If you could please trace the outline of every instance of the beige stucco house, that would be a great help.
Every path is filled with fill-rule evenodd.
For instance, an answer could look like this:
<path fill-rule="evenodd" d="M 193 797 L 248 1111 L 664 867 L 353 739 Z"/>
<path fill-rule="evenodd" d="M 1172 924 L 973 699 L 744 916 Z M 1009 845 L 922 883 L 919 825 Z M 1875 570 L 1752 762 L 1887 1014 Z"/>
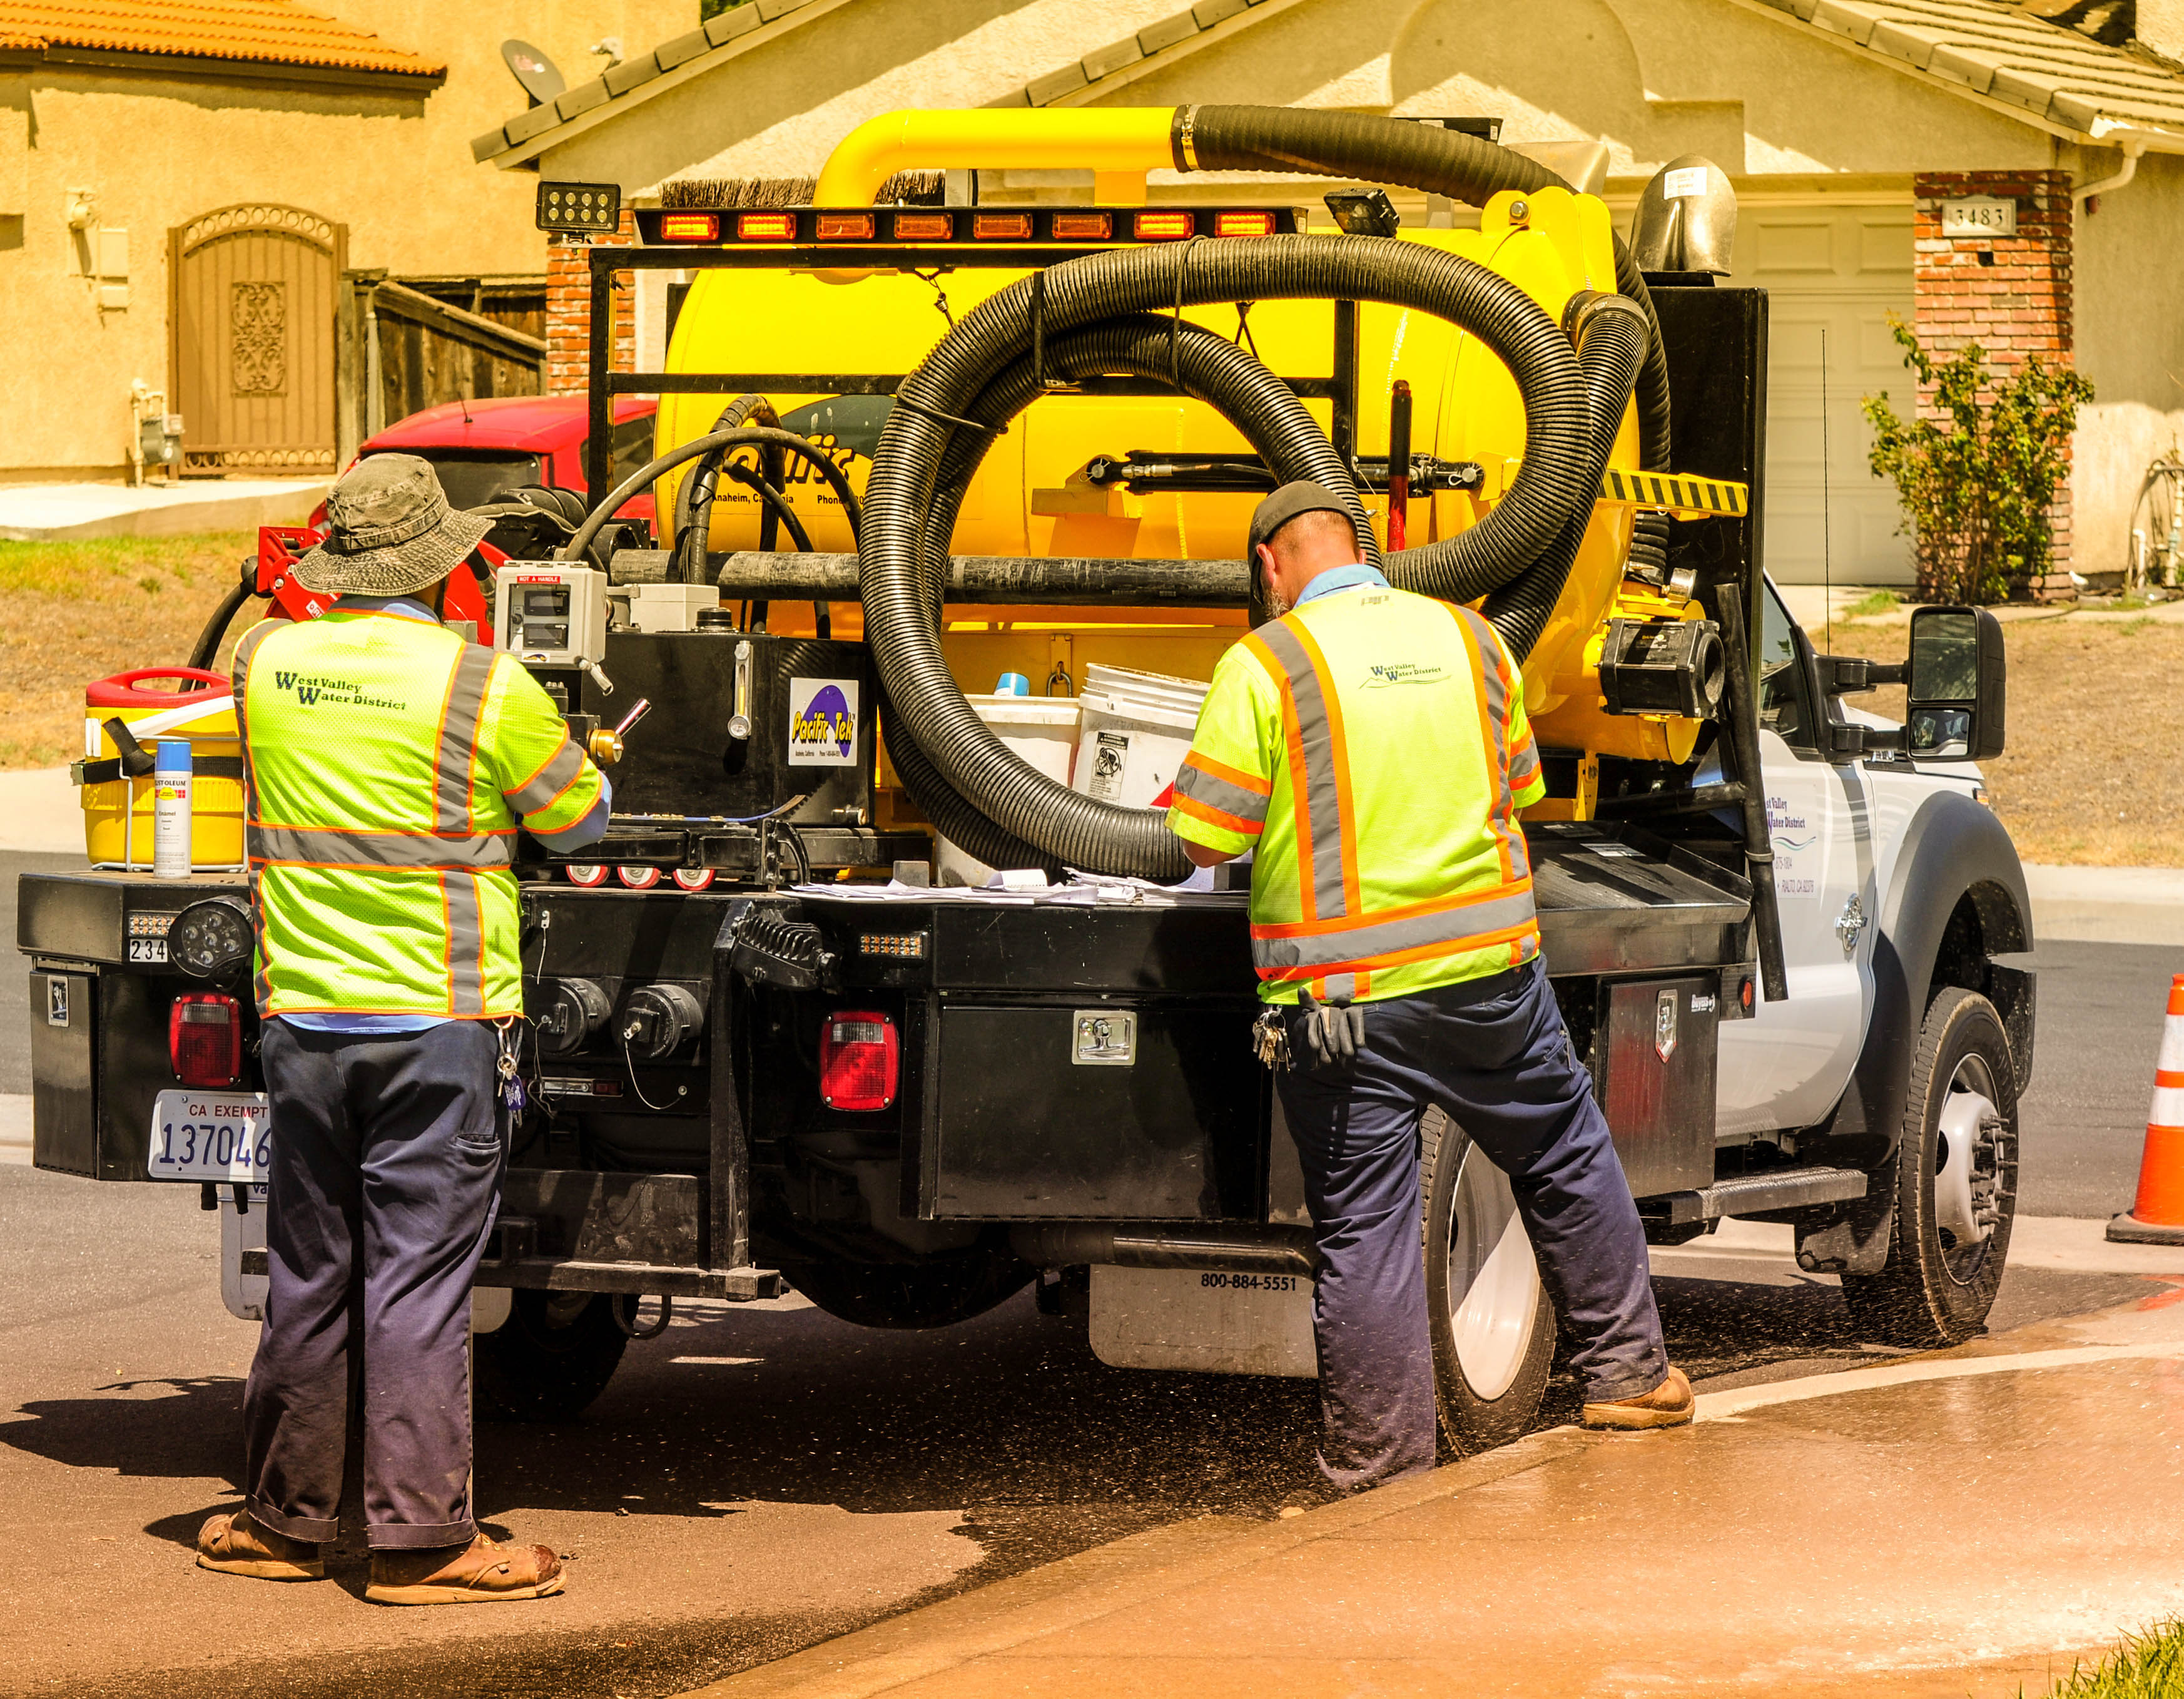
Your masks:
<path fill-rule="evenodd" d="M 190 471 L 325 474 L 334 459 L 333 296 L 344 265 L 426 276 L 544 274 L 547 240 L 533 227 L 532 180 L 476 171 L 468 140 L 525 99 L 499 53 L 510 36 L 529 40 L 577 82 L 604 68 L 610 39 L 644 48 L 695 22 L 699 0 L 0 0 L 0 483 L 116 477 L 125 468 L 135 384 L 161 392 L 182 420 Z"/>
<path fill-rule="evenodd" d="M 1860 397 L 1883 389 L 1909 398 L 1886 321 L 1898 314 L 1932 337 L 1975 335 L 2000 359 L 2075 360 L 2099 390 L 2082 422 L 2059 539 L 2081 573 L 2122 567 L 2143 470 L 2184 431 L 2184 291 L 2174 260 L 2184 203 L 2184 3 L 2173 0 L 2076 8 L 2059 0 L 755 0 L 475 139 L 476 158 L 499 170 L 616 182 L 641 200 L 670 178 L 808 176 L 855 123 L 894 107 L 1267 102 L 1412 115 L 1498 117 L 1508 144 L 1584 139 L 1602 146 L 1602 192 L 1624 217 L 1646 180 L 1671 158 L 1699 152 L 1727 170 L 1741 199 L 1734 279 L 1772 291 L 1769 564 L 1786 581 L 1903 582 L 1911 571 L 1892 491 L 1869 473 Z M 2020 215 L 2014 238 L 1944 235 L 1941 205 L 1968 196 L 2005 199 Z M 1089 175 L 984 173 L 985 199 L 1089 195 Z M 638 298 L 635 355 L 656 364 L 668 278 L 650 273 Z M 1154 194 L 1234 198 L 1236 187 L 1194 176 Z M 1257 193 L 1316 203 L 1325 182 L 1284 186 L 1259 178 Z M 2105 41 L 2069 26 L 2083 12 Z"/>

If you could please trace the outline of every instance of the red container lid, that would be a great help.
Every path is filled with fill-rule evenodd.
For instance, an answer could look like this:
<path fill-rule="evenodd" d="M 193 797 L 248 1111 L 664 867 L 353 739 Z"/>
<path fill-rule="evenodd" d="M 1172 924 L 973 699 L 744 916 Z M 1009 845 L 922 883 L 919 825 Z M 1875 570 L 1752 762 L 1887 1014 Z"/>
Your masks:
<path fill-rule="evenodd" d="M 231 687 L 229 676 L 206 669 L 172 667 L 135 669 L 92 683 L 86 687 L 86 703 L 91 708 L 160 710 L 185 705 L 210 690 L 227 692 Z M 144 682 L 153 680 L 172 681 L 169 689 L 152 688 Z"/>

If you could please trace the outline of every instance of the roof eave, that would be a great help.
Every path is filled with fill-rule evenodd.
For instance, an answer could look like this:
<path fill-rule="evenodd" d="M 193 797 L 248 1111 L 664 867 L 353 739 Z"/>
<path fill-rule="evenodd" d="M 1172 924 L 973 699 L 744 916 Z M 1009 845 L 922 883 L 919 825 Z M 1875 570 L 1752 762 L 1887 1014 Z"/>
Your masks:
<path fill-rule="evenodd" d="M 497 151 L 480 153 L 476 150 L 487 138 L 472 144 L 476 161 L 501 169 L 534 168 L 539 155 L 751 51 L 766 45 L 848 3 L 850 0 L 800 0 L 790 9 L 777 10 L 765 0 L 751 0 L 761 20 L 755 28 L 710 47 L 620 94 L 600 93 L 595 103 L 539 132 Z M 606 81 L 604 76 L 564 92 L 555 104 L 581 97 Z M 735 14 L 732 12 L 713 20 L 716 24 Z"/>
<path fill-rule="evenodd" d="M 2139 142 L 2149 151 L 2184 154 L 2184 134 L 2096 116 L 2090 126 L 2081 126 L 2016 102 L 1995 97 L 1817 24 L 1768 0 L 1729 0 L 1730 3 L 1904 75 L 1925 86 L 2053 137 L 2080 146 L 2119 147 L 2126 137 Z"/>
<path fill-rule="evenodd" d="M 12 50 L 0 54 L 0 68 L 24 70 L 40 68 L 177 80 L 239 82 L 319 90 L 335 88 L 359 92 L 395 94 L 414 98 L 429 96 L 446 81 L 445 67 L 411 72 L 173 53 L 52 45 L 42 50 Z"/>

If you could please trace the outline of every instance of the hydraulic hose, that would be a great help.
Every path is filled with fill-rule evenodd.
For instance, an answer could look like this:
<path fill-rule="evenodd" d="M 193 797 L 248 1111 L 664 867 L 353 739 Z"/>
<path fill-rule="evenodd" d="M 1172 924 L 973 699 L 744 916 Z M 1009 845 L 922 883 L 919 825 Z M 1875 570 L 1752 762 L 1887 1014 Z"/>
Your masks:
<path fill-rule="evenodd" d="M 664 472 L 720 449 L 730 450 L 743 446 L 776 446 L 807 459 L 819 472 L 842 501 L 854 535 L 861 534 L 861 511 L 858 499 L 838 467 L 823 451 L 801 436 L 777 428 L 744 426 L 733 429 L 717 430 L 694 439 L 659 456 L 627 478 L 598 504 L 557 553 L 556 558 L 566 561 L 582 560 L 586 550 L 610 517 L 634 495 L 652 484 Z"/>
<path fill-rule="evenodd" d="M 1251 440 L 1279 480 L 1312 477 L 1350 493 L 1355 478 L 1288 387 L 1227 340 L 1158 313 L 1213 301 L 1295 298 L 1382 302 L 1434 314 L 1477 336 L 1513 374 L 1524 405 L 1527 433 L 1523 459 L 1508 493 L 1484 521 L 1457 536 L 1389 560 L 1393 581 L 1450 601 L 1468 601 L 1503 586 L 1551 550 L 1574 516 L 1590 511 L 1598 479 L 1594 408 L 1568 337 L 1522 290 L 1481 266 L 1419 245 L 1334 238 L 1293 237 L 1117 250 L 1066 262 L 990 297 L 942 340 L 900 389 L 868 478 L 861 562 L 866 625 L 888 704 L 889 749 L 928 818 L 975 855 L 992 832 L 1072 867 L 1172 880 L 1188 870 L 1180 847 L 1155 811 L 1118 808 L 1056 784 L 1011 754 L 969 706 L 948 671 L 939 641 L 939 603 L 956 507 L 994 433 L 1039 393 L 1039 380 L 1119 370 L 1164 378 L 1212 405 Z M 1036 372 L 1031 314 L 1042 316 Z M 921 763 L 942 786 L 923 789 Z M 1369 537 L 1361 506 L 1352 520 Z"/>
<path fill-rule="evenodd" d="M 202 670 L 210 668 L 230 624 L 245 601 L 254 592 L 254 562 L 246 560 L 237 582 L 227 591 L 202 630 L 187 664 L 190 668 Z"/>
<path fill-rule="evenodd" d="M 720 471 L 728 451 L 716 450 L 705 455 L 677 489 L 675 514 L 675 576 L 683 583 L 705 582 L 705 548 Z M 767 397 L 748 393 L 728 404 L 710 428 L 715 432 L 733 429 L 754 420 L 760 426 L 779 428 L 781 422 Z"/>
<path fill-rule="evenodd" d="M 1526 193 L 1571 185 L 1546 167 L 1492 143 L 1426 123 L 1357 114 L 1265 106 L 1204 105 L 1177 108 L 1170 136 L 1175 167 L 1180 171 L 1242 170 L 1309 174 L 1399 185 L 1477 205 L 1503 190 Z M 1635 259 L 1618 236 L 1614 245 L 1617 291 L 1638 305 L 1651 332 L 1637 385 L 1641 467 L 1665 469 L 1671 462 L 1669 372 L 1652 299 Z"/>

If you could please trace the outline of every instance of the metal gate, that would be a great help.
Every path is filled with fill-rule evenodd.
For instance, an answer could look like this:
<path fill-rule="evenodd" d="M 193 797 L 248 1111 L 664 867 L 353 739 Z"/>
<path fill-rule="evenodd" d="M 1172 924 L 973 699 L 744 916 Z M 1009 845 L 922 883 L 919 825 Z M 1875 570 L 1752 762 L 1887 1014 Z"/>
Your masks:
<path fill-rule="evenodd" d="M 235 471 L 302 474 L 331 472 L 335 464 L 335 319 L 337 284 L 346 258 L 347 228 L 300 209 L 248 203 L 208 213 L 170 233 L 170 395 L 184 422 L 184 473 L 214 474 Z"/>

